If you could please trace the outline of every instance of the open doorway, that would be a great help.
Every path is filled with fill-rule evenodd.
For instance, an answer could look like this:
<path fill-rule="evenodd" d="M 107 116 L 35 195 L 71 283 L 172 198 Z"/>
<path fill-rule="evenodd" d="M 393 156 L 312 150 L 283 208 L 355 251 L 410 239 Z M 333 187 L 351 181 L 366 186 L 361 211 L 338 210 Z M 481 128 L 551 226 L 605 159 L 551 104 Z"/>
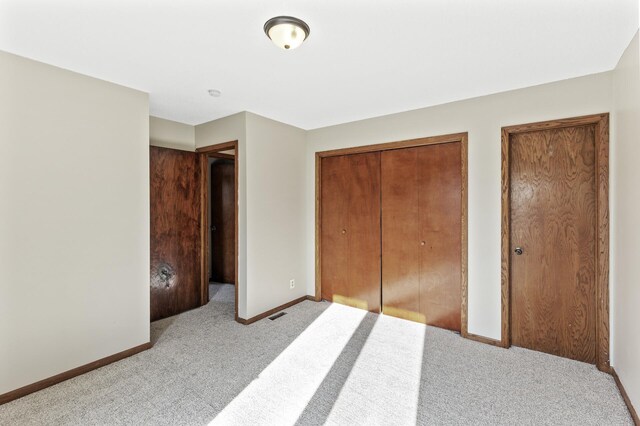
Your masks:
<path fill-rule="evenodd" d="M 201 262 L 202 268 L 201 287 L 203 300 L 230 303 L 234 303 L 235 319 L 238 319 L 237 301 L 238 265 L 238 154 L 237 141 L 200 148 L 196 151 L 200 154 L 201 187 L 202 201 L 201 205 L 202 221 L 202 253 Z"/>

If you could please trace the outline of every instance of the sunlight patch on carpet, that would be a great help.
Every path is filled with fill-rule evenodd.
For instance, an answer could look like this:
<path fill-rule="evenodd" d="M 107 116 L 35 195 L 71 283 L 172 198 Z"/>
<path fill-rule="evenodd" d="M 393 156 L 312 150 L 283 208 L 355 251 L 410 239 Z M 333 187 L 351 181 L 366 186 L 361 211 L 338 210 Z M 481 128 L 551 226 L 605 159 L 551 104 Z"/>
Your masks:
<path fill-rule="evenodd" d="M 260 375 L 223 409 L 209 425 L 266 424 L 293 425 L 307 405 L 365 316 L 365 311 L 336 304 L 332 304 L 269 365 L 264 369 Z"/>
<path fill-rule="evenodd" d="M 424 325 L 387 316 L 381 315 L 375 324 L 329 415 L 327 424 L 395 424 L 401 425 L 415 423 L 418 406 L 425 329 Z M 357 414 L 357 418 L 350 418 Z"/>

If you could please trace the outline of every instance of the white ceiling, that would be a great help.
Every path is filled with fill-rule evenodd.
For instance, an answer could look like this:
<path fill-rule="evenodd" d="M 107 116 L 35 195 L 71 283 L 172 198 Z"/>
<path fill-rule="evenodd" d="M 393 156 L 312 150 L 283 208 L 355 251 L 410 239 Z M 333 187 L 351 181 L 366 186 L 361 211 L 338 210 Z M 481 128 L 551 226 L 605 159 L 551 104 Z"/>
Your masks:
<path fill-rule="evenodd" d="M 246 110 L 306 129 L 315 128 L 549 82 L 612 69 L 638 27 L 638 0 L 367 0 L 57 0 L 0 0 L 0 49 L 150 93 L 150 114 L 194 125 Z M 279 50 L 265 37 L 262 27 L 267 19 L 281 14 L 297 16 L 311 25 L 311 37 L 296 51 Z M 213 88 L 223 91 L 221 98 L 212 98 L 207 91 Z"/>

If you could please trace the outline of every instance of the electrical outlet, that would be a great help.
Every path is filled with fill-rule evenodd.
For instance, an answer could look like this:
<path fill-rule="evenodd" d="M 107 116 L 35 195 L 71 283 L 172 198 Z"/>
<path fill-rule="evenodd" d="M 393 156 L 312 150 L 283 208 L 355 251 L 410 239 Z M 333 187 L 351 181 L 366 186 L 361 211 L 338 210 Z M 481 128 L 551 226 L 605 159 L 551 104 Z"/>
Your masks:
<path fill-rule="evenodd" d="M 295 280 L 293 279 L 291 279 L 289 283 L 290 289 L 294 289 L 295 287 Z"/>

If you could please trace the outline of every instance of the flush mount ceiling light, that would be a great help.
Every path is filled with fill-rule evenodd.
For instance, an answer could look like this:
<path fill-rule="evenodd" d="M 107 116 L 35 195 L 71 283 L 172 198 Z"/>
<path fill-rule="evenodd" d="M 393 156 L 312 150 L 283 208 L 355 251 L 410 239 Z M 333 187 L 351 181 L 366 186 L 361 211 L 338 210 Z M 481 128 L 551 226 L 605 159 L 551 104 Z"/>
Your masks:
<path fill-rule="evenodd" d="M 267 36 L 279 47 L 286 50 L 294 49 L 302 44 L 309 35 L 310 29 L 308 25 L 298 18 L 287 16 L 279 16 L 269 19 L 264 26 L 264 30 Z"/>

